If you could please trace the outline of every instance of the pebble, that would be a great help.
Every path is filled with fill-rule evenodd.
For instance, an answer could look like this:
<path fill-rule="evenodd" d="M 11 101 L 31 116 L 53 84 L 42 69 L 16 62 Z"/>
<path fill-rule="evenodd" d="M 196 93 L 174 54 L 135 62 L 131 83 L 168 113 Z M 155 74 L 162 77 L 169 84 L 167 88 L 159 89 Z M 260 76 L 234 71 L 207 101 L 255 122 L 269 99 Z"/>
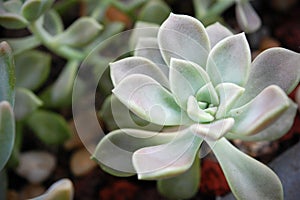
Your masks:
<path fill-rule="evenodd" d="M 97 166 L 97 163 L 94 161 L 90 159 L 91 154 L 84 148 L 82 148 L 78 150 L 71 156 L 70 166 L 72 173 L 76 176 L 82 176 L 86 174 L 90 171 L 95 167 Z"/>
<path fill-rule="evenodd" d="M 19 159 L 19 165 L 16 170 L 17 173 L 21 176 L 25 178 L 31 183 L 35 184 L 40 183 L 47 179 L 56 166 L 56 161 L 55 157 L 51 154 L 47 152 L 39 151 L 30 151 L 22 153 L 21 152 Z"/>

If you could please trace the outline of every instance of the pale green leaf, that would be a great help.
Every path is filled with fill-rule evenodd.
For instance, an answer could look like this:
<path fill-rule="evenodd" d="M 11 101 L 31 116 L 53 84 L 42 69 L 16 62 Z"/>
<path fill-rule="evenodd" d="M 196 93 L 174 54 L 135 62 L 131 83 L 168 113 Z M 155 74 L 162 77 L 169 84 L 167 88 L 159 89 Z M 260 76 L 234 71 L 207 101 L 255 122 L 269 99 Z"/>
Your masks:
<path fill-rule="evenodd" d="M 42 105 L 42 102 L 34 93 L 27 89 L 23 88 L 17 88 L 16 91 L 16 97 L 14 111 L 15 116 L 16 120 L 21 120 L 27 117 L 39 107 Z"/>
<path fill-rule="evenodd" d="M 92 156 L 92 158 L 104 166 L 102 168 L 108 172 L 114 175 L 123 176 L 128 176 L 132 175 L 136 173 L 132 163 L 132 156 L 135 151 L 141 148 L 149 146 L 153 146 L 163 144 L 171 141 L 176 135 L 169 133 L 162 133 L 156 132 L 146 131 L 135 129 L 119 129 L 108 134 L 101 140 L 97 146 L 95 151 Z"/>
<path fill-rule="evenodd" d="M 235 147 L 228 141 L 224 137 L 216 142 L 209 142 L 210 146 L 218 160 L 227 180 L 232 192 L 237 199 L 250 200 L 254 199 L 275 200 L 283 200 L 283 191 L 281 183 L 279 179 L 276 175 L 271 169 L 247 155 L 242 152 Z"/>
<path fill-rule="evenodd" d="M 10 46 L 5 42 L 1 42 L 0 45 L 0 96 L 0 101 L 4 101 L 5 100 L 9 102 L 12 106 L 12 108 L 14 104 L 15 90 L 15 67 L 12 52 Z"/>
<path fill-rule="evenodd" d="M 39 88 L 46 80 L 48 77 L 50 71 L 51 61 L 51 56 L 48 54 L 44 53 L 40 51 L 33 50 L 31 51 L 27 51 L 22 53 L 15 56 L 16 72 L 16 85 L 19 87 L 23 87 L 31 90 L 35 90 Z"/>
<path fill-rule="evenodd" d="M 46 144 L 61 144 L 71 137 L 71 133 L 67 123 L 64 118 L 60 115 L 49 111 L 39 110 L 37 110 L 28 117 L 26 122 L 30 129 L 35 133 L 38 138 Z"/>
<path fill-rule="evenodd" d="M 31 200 L 73 200 L 74 196 L 74 187 L 72 183 L 69 179 L 61 179 L 50 186 L 50 188 L 42 195 L 34 198 L 28 199 Z"/>
<path fill-rule="evenodd" d="M 71 24 L 65 31 L 58 35 L 54 37 L 55 44 L 56 43 L 57 43 L 74 47 L 81 47 L 88 44 L 99 35 L 101 30 L 102 30 L 102 26 L 94 19 L 90 17 L 81 17 Z"/>
<path fill-rule="evenodd" d="M 191 198 L 197 193 L 199 188 L 200 174 L 200 160 L 197 156 L 192 166 L 185 172 L 177 176 L 170 178 L 165 179 L 161 179 L 157 181 L 157 187 L 159 192 L 164 196 L 168 198 L 175 199 L 187 199 Z"/>
<path fill-rule="evenodd" d="M 238 134 L 245 135 L 249 135 L 257 133 L 265 128 L 271 124 L 276 120 L 289 108 L 290 104 L 289 98 L 286 95 L 282 89 L 275 85 L 271 85 L 263 90 L 260 94 L 251 101 L 243 106 L 232 110 L 227 114 L 235 119 L 235 124 L 231 131 L 232 132 Z"/>
<path fill-rule="evenodd" d="M 199 89 L 210 81 L 209 77 L 202 67 L 196 64 L 195 63 L 179 59 L 173 58 L 171 59 L 170 68 L 170 75 L 169 73 L 170 86 L 172 93 L 176 99 L 176 100 L 181 107 L 186 110 L 187 108 L 187 103 L 188 99 L 191 95 L 194 96 Z"/>
<path fill-rule="evenodd" d="M 227 82 L 236 84 L 240 86 L 244 86 L 247 80 L 250 68 L 251 60 L 251 54 L 249 45 L 247 41 L 244 33 L 231 36 L 224 39 L 216 45 L 214 46 L 209 55 L 206 67 L 206 70 L 212 80 L 211 80 L 215 86 L 220 83 Z"/>
<path fill-rule="evenodd" d="M 115 86 L 119 84 L 123 79 L 130 75 L 135 74 L 143 74 L 148 76 L 152 78 L 158 82 L 163 86 L 168 88 L 169 86 L 168 80 L 167 78 L 162 71 L 156 64 L 145 58 L 141 57 L 133 56 L 135 57 L 128 57 L 110 64 L 111 78 L 114 85 Z"/>
<path fill-rule="evenodd" d="M 166 63 L 170 65 L 171 58 L 177 58 L 191 61 L 199 65 L 204 68 L 206 64 L 207 57 L 210 50 L 209 38 L 204 27 L 201 22 L 194 18 L 186 15 L 176 15 L 172 13 L 170 15 L 159 28 L 158 37 L 158 43 L 161 50 L 162 55 Z"/>
<path fill-rule="evenodd" d="M 242 105 L 248 102 L 261 92 L 262 90 L 270 85 L 277 85 L 283 89 L 286 93 L 290 93 L 298 84 L 300 79 L 300 69 L 299 65 L 300 61 L 300 54 L 283 48 L 271 48 L 266 50 L 257 56 L 251 65 L 249 79 L 245 87 L 245 92 L 239 101 L 238 105 Z"/>
<path fill-rule="evenodd" d="M 150 122 L 161 125 L 176 125 L 185 124 L 189 122 L 188 118 L 175 101 L 171 93 L 164 88 L 156 81 L 148 76 L 143 75 L 139 74 L 134 74 L 127 77 L 120 82 L 115 88 L 113 92 L 123 104 L 127 106 L 130 110 L 143 119 Z"/>
<path fill-rule="evenodd" d="M 51 7 L 54 2 L 54 0 L 26 0 L 22 7 L 21 11 L 23 16 L 29 21 L 34 21 L 36 20 L 42 15 Z"/>
<path fill-rule="evenodd" d="M 12 152 L 14 144 L 15 136 L 15 124 L 14 115 L 12 109 L 10 105 L 7 101 L 1 101 L 0 104 L 0 154 L 0 171 L 1 171 L 7 162 Z"/>

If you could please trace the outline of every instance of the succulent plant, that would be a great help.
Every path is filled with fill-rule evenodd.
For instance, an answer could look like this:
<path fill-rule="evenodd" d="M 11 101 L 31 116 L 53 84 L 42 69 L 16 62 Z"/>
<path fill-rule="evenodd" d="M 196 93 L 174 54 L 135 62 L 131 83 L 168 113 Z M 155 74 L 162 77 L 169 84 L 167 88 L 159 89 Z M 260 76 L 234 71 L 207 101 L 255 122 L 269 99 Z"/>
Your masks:
<path fill-rule="evenodd" d="M 228 139 L 239 139 L 247 141 L 274 140 L 285 134 L 291 126 L 298 106 L 291 101 L 287 95 L 298 85 L 300 77 L 300 54 L 283 48 L 271 48 L 261 53 L 251 63 L 251 52 L 244 33 L 234 35 L 226 28 L 217 22 L 205 28 L 199 20 L 189 16 L 171 14 L 159 28 L 154 28 L 152 34 L 146 31 L 146 37 L 135 34 L 137 43 L 133 57 L 128 57 L 110 64 L 111 78 L 114 86 L 113 93 L 127 108 L 139 117 L 151 123 L 166 127 L 159 131 L 150 131 L 138 129 L 120 129 L 107 134 L 99 143 L 93 155 L 105 171 L 118 176 L 130 176 L 136 174 L 140 180 L 157 180 L 158 190 L 164 195 L 170 198 L 190 198 L 197 192 L 199 181 L 199 157 L 202 151 L 200 147 L 204 142 L 208 145 L 218 160 L 233 193 L 237 199 L 283 199 L 283 190 L 280 180 L 271 169 L 242 152 L 230 143 Z M 172 127 L 173 131 L 168 131 L 167 127 Z"/>
<path fill-rule="evenodd" d="M 196 17 L 200 20 L 206 25 L 208 25 L 217 21 L 220 21 L 221 17 L 220 15 L 226 10 L 234 4 L 235 4 L 235 8 L 236 18 L 239 26 L 244 32 L 249 33 L 255 32 L 261 25 L 261 20 L 260 18 L 252 6 L 249 0 L 229 0 L 225 1 L 221 0 L 193 0 L 196 13 Z"/>

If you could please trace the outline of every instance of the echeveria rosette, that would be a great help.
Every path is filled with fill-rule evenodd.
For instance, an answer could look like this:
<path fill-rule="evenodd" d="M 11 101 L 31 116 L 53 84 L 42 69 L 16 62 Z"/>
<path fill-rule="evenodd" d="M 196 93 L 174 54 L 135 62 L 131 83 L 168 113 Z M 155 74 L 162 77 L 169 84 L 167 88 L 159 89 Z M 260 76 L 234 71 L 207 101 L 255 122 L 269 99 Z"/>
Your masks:
<path fill-rule="evenodd" d="M 199 181 L 199 164 L 197 156 L 203 140 L 209 145 L 216 156 L 222 168 L 233 193 L 239 199 L 283 199 L 282 187 L 279 179 L 269 168 L 243 153 L 231 144 L 226 138 L 256 141 L 261 140 L 271 140 L 281 137 L 291 126 L 297 107 L 286 95 L 298 84 L 300 73 L 300 54 L 281 48 L 273 48 L 261 53 L 251 64 L 251 52 L 244 33 L 234 35 L 227 29 L 218 23 L 212 25 L 206 28 L 197 20 L 188 16 L 171 14 L 167 20 L 159 27 L 157 37 L 151 37 L 139 38 L 134 56 L 120 60 L 111 64 L 111 75 L 114 86 L 113 93 L 122 103 L 138 116 L 149 122 L 165 126 L 179 126 L 178 130 L 171 132 L 154 132 L 135 129 L 122 129 L 111 132 L 101 140 L 93 156 L 98 160 L 106 171 L 119 176 L 126 176 L 137 174 L 139 179 L 150 180 L 158 180 L 158 188 L 161 193 L 172 198 L 189 198 L 197 192 L 197 185 Z M 169 70 L 163 71 L 161 67 L 167 65 Z"/>

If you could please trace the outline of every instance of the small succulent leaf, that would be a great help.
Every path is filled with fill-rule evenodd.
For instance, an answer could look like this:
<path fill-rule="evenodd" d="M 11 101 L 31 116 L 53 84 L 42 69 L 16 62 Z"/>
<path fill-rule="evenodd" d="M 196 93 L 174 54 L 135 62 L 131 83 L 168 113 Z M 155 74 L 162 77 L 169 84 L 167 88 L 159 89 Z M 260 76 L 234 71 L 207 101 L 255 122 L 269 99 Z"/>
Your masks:
<path fill-rule="evenodd" d="M 30 36 L 28 36 L 20 38 L 1 38 L 0 40 L 2 41 L 6 41 L 11 47 L 13 51 L 13 54 L 16 55 L 28 50 L 32 49 L 40 45 L 41 43 L 41 41 L 34 36 L 32 35 Z"/>
<path fill-rule="evenodd" d="M 12 108 L 14 104 L 15 90 L 15 68 L 12 51 L 9 45 L 5 42 L 1 42 L 0 45 L 0 81 L 1 79 L 0 88 L 0 102 L 5 100 L 9 102 L 12 106 Z"/>
<path fill-rule="evenodd" d="M 40 140 L 46 144 L 53 145 L 57 144 L 61 144 L 71 137 L 71 133 L 68 125 L 64 118 L 60 115 L 49 111 L 42 110 L 38 110 L 34 112 L 27 118 L 26 123 L 29 127 L 36 135 Z"/>
<path fill-rule="evenodd" d="M 159 25 L 152 23 L 145 22 L 139 21 L 137 22 L 136 22 L 133 31 L 132 29 L 132 33 L 129 39 L 129 45 L 130 49 L 135 49 L 136 46 L 140 38 L 149 37 L 153 38 L 157 38 L 157 34 L 159 29 Z"/>
<path fill-rule="evenodd" d="M 222 84 L 218 84 L 215 89 L 218 94 L 220 100 L 220 104 L 219 104 L 217 113 L 216 114 L 216 118 L 219 119 L 225 117 L 236 101 L 243 93 L 245 89 L 235 84 L 231 83 L 220 83 Z"/>
<path fill-rule="evenodd" d="M 36 20 L 42 15 L 51 7 L 54 2 L 54 0 L 26 0 L 21 9 L 22 14 L 24 18 L 29 21 L 34 21 Z"/>
<path fill-rule="evenodd" d="M 44 25 L 45 30 L 53 36 L 58 34 L 62 33 L 64 28 L 62 20 L 59 14 L 54 10 L 49 10 L 49 11 L 45 13 L 44 18 L 43 27 Z"/>
<path fill-rule="evenodd" d="M 198 90 L 203 86 L 210 81 L 208 76 L 204 69 L 202 68 L 198 65 L 192 62 L 174 58 L 171 59 L 169 77 L 171 91 L 179 105 L 185 110 L 187 109 L 187 101 L 190 95 L 195 95 Z"/>
<path fill-rule="evenodd" d="M 227 82 L 236 84 L 243 87 L 247 80 L 250 67 L 251 59 L 251 54 L 249 46 L 244 33 L 241 33 L 236 35 L 230 36 L 226 38 L 221 41 L 212 49 L 210 53 L 207 61 L 206 70 L 209 75 L 212 79 L 212 81 L 215 86 L 223 82 Z"/>
<path fill-rule="evenodd" d="M 172 141 L 164 144 L 142 148 L 134 152 L 132 159 L 133 165 L 138 175 L 138 179 L 147 180 L 155 180 L 163 178 L 167 178 L 176 176 L 185 172 L 191 167 L 195 159 L 197 153 L 203 140 L 195 135 L 188 128 L 174 133 L 175 137 Z"/>
<path fill-rule="evenodd" d="M 16 70 L 15 68 L 16 76 L 16 85 L 19 87 L 23 87 L 31 90 L 35 90 L 39 88 L 46 80 L 48 76 L 50 71 L 51 61 L 51 57 L 49 54 L 41 52 L 42 51 L 30 50 L 32 51 L 27 51 L 23 53 L 19 54 L 15 56 L 15 60 Z"/>
<path fill-rule="evenodd" d="M 67 63 L 63 70 L 60 74 L 57 80 L 49 87 L 44 90 L 40 96 L 41 100 L 43 101 L 45 106 L 50 107 L 61 107 L 65 106 L 70 105 L 71 101 L 71 97 L 73 88 L 74 81 L 76 76 L 79 65 L 80 64 L 76 61 L 69 61 L 71 62 Z"/>
<path fill-rule="evenodd" d="M 233 118 L 225 118 L 227 119 L 223 119 L 207 124 L 195 124 L 190 127 L 191 131 L 196 135 L 199 137 L 203 138 L 206 141 L 215 141 L 219 139 L 229 132 L 233 126 L 235 121 L 234 120 Z"/>
<path fill-rule="evenodd" d="M 101 30 L 102 30 L 102 26 L 94 19 L 90 17 L 81 17 L 71 24 L 65 31 L 58 35 L 54 37 L 55 42 L 63 45 L 67 45 L 73 47 L 81 47 L 86 45 L 89 43 L 99 35 Z"/>
<path fill-rule="evenodd" d="M 217 105 L 219 105 L 219 98 L 217 92 L 216 92 L 214 87 L 211 82 L 209 82 L 206 84 L 197 91 L 196 95 L 196 99 L 199 101 L 210 103 L 216 106 Z"/>
<path fill-rule="evenodd" d="M 0 25 L 4 27 L 4 28 L 11 29 L 21 29 L 26 27 L 27 25 L 27 21 L 21 16 L 17 14 L 11 13 L 1 13 L 0 18 Z"/>
<path fill-rule="evenodd" d="M 141 9 L 138 16 L 138 20 L 152 23 L 161 24 L 169 15 L 171 11 L 168 5 L 163 1 L 159 0 L 154 0 L 156 1 L 148 1 Z"/>
<path fill-rule="evenodd" d="M 136 173 L 132 163 L 132 156 L 135 151 L 143 147 L 159 145 L 172 141 L 176 135 L 171 133 L 162 133 L 156 132 L 146 131 L 135 129 L 119 129 L 108 134 L 100 141 L 95 150 L 92 156 L 93 159 L 98 161 L 102 165 L 104 165 L 104 170 L 115 175 L 122 176 L 128 176 Z"/>
<path fill-rule="evenodd" d="M 252 135 L 257 133 L 267 127 L 289 108 L 290 104 L 289 98 L 286 95 L 282 89 L 275 85 L 271 85 L 263 90 L 260 94 L 256 96 L 253 100 L 241 107 L 233 109 L 227 114 L 235 119 L 235 124 L 231 131 L 232 132 L 237 134 L 246 135 Z"/>
<path fill-rule="evenodd" d="M 103 104 L 99 114 L 100 114 L 101 118 L 105 121 L 106 126 L 110 131 L 120 128 L 118 129 L 127 128 L 131 128 L 138 129 L 156 131 L 154 130 L 159 130 L 163 127 L 152 123 L 150 123 L 140 118 L 131 112 L 125 105 L 121 103 L 115 95 L 109 95 L 111 96 L 107 97 Z"/>
<path fill-rule="evenodd" d="M 201 22 L 194 18 L 189 16 L 183 15 L 176 15 L 172 13 L 170 15 L 160 27 L 158 34 L 158 43 L 163 57 L 166 63 L 169 65 L 171 61 L 171 58 L 177 58 L 191 61 L 203 67 L 205 66 L 208 55 L 210 48 L 209 39 L 205 29 Z"/>
<path fill-rule="evenodd" d="M 211 48 L 212 48 L 219 42 L 225 38 L 233 35 L 233 33 L 228 29 L 224 26 L 218 22 L 215 23 L 206 27 L 206 31 L 209 37 Z"/>
<path fill-rule="evenodd" d="M 236 10 L 236 15 L 237 21 L 241 29 L 247 33 L 251 33 L 254 32 L 260 28 L 261 24 L 261 19 L 248 1 L 238 1 L 235 8 Z"/>
<path fill-rule="evenodd" d="M 294 102 L 290 100 L 290 104 L 288 109 L 275 121 L 269 126 L 256 134 L 252 135 L 243 135 L 231 133 L 227 134 L 226 137 L 230 139 L 241 139 L 244 141 L 270 141 L 278 139 L 287 133 L 293 125 L 294 119 L 297 113 L 297 106 Z"/>
<path fill-rule="evenodd" d="M 185 172 L 177 176 L 170 178 L 162 179 L 157 181 L 157 187 L 159 192 L 164 196 L 171 199 L 189 199 L 193 197 L 197 192 L 199 187 L 200 173 L 200 158 L 196 157 L 192 166 Z"/>
<path fill-rule="evenodd" d="M 158 82 L 163 86 L 167 88 L 169 88 L 169 84 L 167 78 L 159 67 L 154 63 L 147 59 L 142 57 L 138 57 L 134 56 L 135 57 L 128 57 L 110 64 L 111 76 L 112 81 L 114 86 L 117 86 L 122 80 L 130 75 L 135 74 L 143 74 L 148 76 L 154 79 Z"/>
<path fill-rule="evenodd" d="M 136 48 L 135 46 L 134 56 L 142 57 L 146 58 L 150 60 L 154 63 L 162 70 L 166 77 L 170 76 L 169 75 L 169 69 L 167 65 L 165 63 L 161 55 L 159 48 L 158 43 L 156 38 L 146 37 L 144 38 L 140 38 L 137 43 Z"/>
<path fill-rule="evenodd" d="M 42 102 L 34 93 L 27 89 L 23 88 L 17 88 L 16 91 L 15 104 L 14 108 L 14 112 L 16 120 L 21 120 L 27 117 L 39 107 L 43 104 Z"/>
<path fill-rule="evenodd" d="M 265 88 L 270 85 L 277 85 L 282 88 L 285 92 L 289 94 L 298 84 L 300 79 L 300 69 L 299 65 L 300 61 L 300 54 L 283 48 L 271 48 L 266 50 L 262 53 L 257 56 L 253 62 L 251 66 L 251 70 L 249 76 L 248 82 L 245 86 L 245 92 L 239 101 L 238 105 L 242 105 L 246 103 L 252 99 L 257 95 Z"/>
<path fill-rule="evenodd" d="M 14 115 L 10 104 L 6 101 L 1 101 L 0 104 L 0 155 L 0 170 L 1 172 L 7 162 L 8 161 L 13 149 L 15 137 L 15 124 Z"/>
<path fill-rule="evenodd" d="M 171 93 L 161 86 L 158 82 L 151 78 L 151 77 L 139 74 L 134 74 L 127 77 L 120 82 L 115 88 L 112 92 L 117 96 L 119 100 L 138 116 L 145 120 L 156 124 L 168 126 L 169 125 L 176 125 L 185 124 L 189 122 L 188 118 L 175 101 Z"/>
<path fill-rule="evenodd" d="M 281 183 L 279 179 L 276 175 L 271 169 L 247 155 L 242 152 L 235 147 L 227 140 L 224 137 L 219 140 L 215 142 L 207 142 L 210 146 L 218 160 L 227 180 L 232 192 L 237 199 L 244 199 L 248 200 L 253 199 L 266 199 L 271 200 L 275 199 L 282 200 L 283 198 L 283 191 Z"/>
<path fill-rule="evenodd" d="M 190 96 L 188 99 L 187 106 L 187 113 L 190 118 L 196 122 L 204 123 L 213 121 L 214 119 L 214 117 L 210 114 L 206 112 L 202 109 L 200 107 L 195 97 L 194 96 Z"/>
<path fill-rule="evenodd" d="M 58 181 L 51 185 L 49 189 L 42 195 L 34 198 L 28 199 L 31 200 L 72 200 L 74 196 L 74 187 L 71 181 L 70 180 L 65 178 Z"/>
<path fill-rule="evenodd" d="M 100 49 L 105 49 L 107 43 L 106 43 L 103 41 L 109 41 L 108 43 L 112 43 L 117 41 L 111 41 L 109 38 L 119 33 L 123 30 L 125 26 L 122 22 L 117 22 L 117 21 L 115 22 L 111 22 L 105 25 L 105 29 L 101 32 L 99 36 L 97 37 L 86 46 L 85 49 L 87 52 L 92 51 L 96 48 L 100 51 Z M 99 43 L 104 42 L 104 44 L 106 45 L 99 45 Z M 119 55 L 118 53 L 114 52 L 113 51 L 114 55 Z M 115 52 L 115 48 L 114 47 L 110 47 L 111 50 L 112 48 Z M 97 57 L 99 57 L 99 54 L 97 54 Z M 128 46 L 125 47 L 128 48 Z M 107 44 L 109 45 L 111 44 Z M 113 44 L 112 46 L 114 46 Z M 91 56 L 90 54 L 89 56 Z M 106 56 L 107 58 L 107 55 Z"/>
<path fill-rule="evenodd" d="M 195 12 L 196 18 L 200 19 L 206 16 L 210 6 L 211 6 L 212 3 L 211 0 L 193 0 L 193 6 L 195 10 Z"/>
<path fill-rule="evenodd" d="M 19 13 L 22 6 L 22 2 L 19 0 L 9 0 L 11 1 L 7 1 L 3 2 L 3 8 L 7 11 L 11 13 L 19 14 L 17 13 Z"/>
<path fill-rule="evenodd" d="M 148 1 L 146 0 L 128 0 L 124 1 L 113 1 L 111 2 L 113 6 L 114 6 L 121 11 L 127 13 L 134 13 L 135 10 L 143 5 Z"/>

